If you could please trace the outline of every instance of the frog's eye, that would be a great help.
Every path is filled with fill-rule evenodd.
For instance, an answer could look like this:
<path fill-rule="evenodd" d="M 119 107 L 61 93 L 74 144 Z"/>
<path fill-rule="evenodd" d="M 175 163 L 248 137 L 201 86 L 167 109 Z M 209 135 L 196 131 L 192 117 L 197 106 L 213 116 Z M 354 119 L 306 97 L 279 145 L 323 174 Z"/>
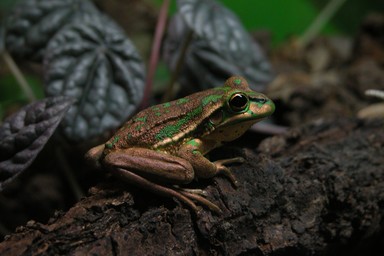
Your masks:
<path fill-rule="evenodd" d="M 236 112 L 240 112 L 247 108 L 249 100 L 247 96 L 241 93 L 237 93 L 233 95 L 232 95 L 228 102 L 230 107 L 232 111 Z"/>

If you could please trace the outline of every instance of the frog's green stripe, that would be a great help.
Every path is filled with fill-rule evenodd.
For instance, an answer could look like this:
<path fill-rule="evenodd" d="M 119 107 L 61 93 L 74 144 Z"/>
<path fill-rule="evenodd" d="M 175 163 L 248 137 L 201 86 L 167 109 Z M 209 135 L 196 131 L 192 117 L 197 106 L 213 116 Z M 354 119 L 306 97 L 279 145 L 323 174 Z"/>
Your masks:
<path fill-rule="evenodd" d="M 215 87 L 214 90 L 227 92 L 228 91 L 232 89 L 231 87 L 227 86 L 224 86 L 220 87 Z"/>
<path fill-rule="evenodd" d="M 188 113 L 182 118 L 174 125 L 169 125 L 165 127 L 161 130 L 159 132 L 155 137 L 158 141 L 162 140 L 166 138 L 171 138 L 174 134 L 178 133 L 180 129 L 183 125 L 187 123 L 194 117 L 202 112 L 203 108 L 201 105 L 200 107 L 199 107 Z"/>
<path fill-rule="evenodd" d="M 187 103 L 187 102 L 190 100 L 186 98 L 182 98 L 178 100 L 177 101 L 178 106 L 179 105 Z"/>
<path fill-rule="evenodd" d="M 215 95 L 209 95 L 203 98 L 202 101 L 202 105 L 203 107 L 210 103 L 210 102 L 214 102 L 215 103 L 221 99 L 222 97 L 222 95 L 217 95 L 213 94 Z"/>
<path fill-rule="evenodd" d="M 171 103 L 169 102 L 167 102 L 162 105 L 164 108 L 167 108 L 171 106 Z"/>
<path fill-rule="evenodd" d="M 141 125 L 137 125 L 135 128 L 136 131 L 140 131 L 141 129 L 144 125 L 145 124 L 139 124 Z"/>
<path fill-rule="evenodd" d="M 196 116 L 202 113 L 205 106 L 209 104 L 210 102 L 214 102 L 214 103 L 218 101 L 222 98 L 221 94 L 217 95 L 213 94 L 214 95 L 209 95 L 203 98 L 200 106 L 196 108 L 192 111 L 188 113 L 176 123 L 177 124 L 167 126 L 160 130 L 158 134 L 156 134 L 155 138 L 159 141 L 160 141 L 167 138 L 171 138 L 180 131 L 181 127 L 189 122 Z"/>
<path fill-rule="evenodd" d="M 197 143 L 195 139 L 188 141 L 187 144 L 192 146 L 197 147 L 199 146 L 198 141 Z"/>
<path fill-rule="evenodd" d="M 140 122 L 138 121 L 145 122 L 146 122 L 147 116 L 143 116 L 145 117 L 140 117 L 133 120 L 136 122 Z"/>
<path fill-rule="evenodd" d="M 109 148 L 109 149 L 113 147 L 113 145 L 119 141 L 120 137 L 116 135 L 110 143 L 106 143 L 105 146 L 105 147 Z"/>

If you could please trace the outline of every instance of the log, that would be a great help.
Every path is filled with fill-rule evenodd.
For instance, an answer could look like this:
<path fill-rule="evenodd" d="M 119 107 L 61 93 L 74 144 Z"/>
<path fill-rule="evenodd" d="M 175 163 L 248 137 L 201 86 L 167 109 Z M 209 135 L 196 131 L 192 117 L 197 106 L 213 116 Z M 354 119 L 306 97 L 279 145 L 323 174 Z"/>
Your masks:
<path fill-rule="evenodd" d="M 223 210 L 223 214 L 215 214 L 206 209 L 197 214 L 176 200 L 161 197 L 126 184 L 113 177 L 107 178 L 104 183 L 90 189 L 89 194 L 65 213 L 58 213 L 46 224 L 31 221 L 24 227 L 20 227 L 0 244 L 0 255 L 281 255 L 285 254 L 296 255 L 370 255 L 384 253 L 382 242 L 384 205 L 384 122 L 340 118 L 339 120 L 319 121 L 291 130 L 283 135 L 266 138 L 259 146 L 251 140 L 256 136 L 248 134 L 246 146 L 254 148 L 234 147 L 218 150 L 218 154 L 242 155 L 246 160 L 245 164 L 230 166 L 241 184 L 236 190 L 225 177 L 218 176 L 213 179 L 194 182 L 191 186 L 205 189 L 208 193 L 207 198 L 215 203 Z"/>

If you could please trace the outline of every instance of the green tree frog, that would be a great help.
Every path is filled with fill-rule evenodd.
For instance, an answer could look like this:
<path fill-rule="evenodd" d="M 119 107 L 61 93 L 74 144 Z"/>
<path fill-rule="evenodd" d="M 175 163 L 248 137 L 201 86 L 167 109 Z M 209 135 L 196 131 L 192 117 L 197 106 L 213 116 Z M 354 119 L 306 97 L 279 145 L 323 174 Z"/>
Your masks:
<path fill-rule="evenodd" d="M 243 158 L 239 157 L 212 162 L 205 157 L 207 153 L 223 144 L 239 137 L 253 124 L 271 115 L 275 109 L 274 103 L 263 94 L 251 90 L 243 77 L 233 76 L 227 80 L 223 86 L 203 91 L 166 103 L 150 107 L 140 112 L 123 125 L 106 143 L 90 149 L 85 157 L 97 167 L 105 169 L 131 183 L 162 195 L 174 197 L 185 203 L 198 213 L 201 209 L 196 203 L 203 205 L 216 212 L 220 212 L 219 207 L 201 195 L 202 190 L 190 190 L 180 187 L 191 182 L 196 179 L 213 177 L 218 174 L 224 174 L 237 186 L 237 180 L 226 165 L 232 163 L 242 162 Z"/>

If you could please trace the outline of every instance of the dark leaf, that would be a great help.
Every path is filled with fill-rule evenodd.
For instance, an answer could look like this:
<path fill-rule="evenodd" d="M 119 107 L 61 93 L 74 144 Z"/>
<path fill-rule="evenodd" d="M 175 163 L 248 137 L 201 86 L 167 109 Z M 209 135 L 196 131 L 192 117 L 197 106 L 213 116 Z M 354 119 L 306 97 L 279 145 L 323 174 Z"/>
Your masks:
<path fill-rule="evenodd" d="M 24 170 L 29 167 L 55 130 L 57 126 L 70 106 L 75 101 L 66 97 L 52 97 L 36 102 L 26 106 L 23 109 L 6 119 L 0 128 L 0 191 L 3 189 L 4 185 L 13 179 Z"/>
<path fill-rule="evenodd" d="M 201 89 L 221 85 L 230 75 L 241 75 L 247 78 L 254 90 L 263 90 L 264 86 L 272 79 L 271 68 L 269 63 L 259 46 L 251 38 L 238 19 L 232 12 L 213 0 L 181 0 L 177 2 L 179 11 L 174 17 L 170 23 L 164 49 L 164 58 L 171 70 L 174 71 L 176 67 L 176 63 L 182 48 L 183 41 L 191 30 L 195 35 L 190 43 L 186 54 L 184 66 L 180 77 L 180 81 L 184 86 L 199 85 Z"/>
<path fill-rule="evenodd" d="M 102 134 L 106 131 L 120 126 L 135 110 L 142 98 L 144 87 L 144 69 L 141 59 L 134 46 L 119 27 L 115 23 L 103 16 L 98 15 L 86 20 L 81 23 L 71 24 L 65 28 L 51 40 L 47 48 L 47 56 L 45 60 L 46 82 L 46 94 L 50 96 L 64 95 L 78 99 L 77 103 L 70 108 L 63 121 L 61 127 L 66 137 L 72 141 L 80 142 Z"/>
<path fill-rule="evenodd" d="M 52 37 L 58 31 L 64 26 L 72 22 L 78 22 L 92 14 L 98 12 L 94 5 L 89 0 L 23 0 L 17 5 L 5 19 L 6 35 L 6 40 L 5 45 L 8 50 L 13 56 L 18 57 L 27 58 L 38 61 L 42 60 L 43 53 L 47 44 Z"/>

